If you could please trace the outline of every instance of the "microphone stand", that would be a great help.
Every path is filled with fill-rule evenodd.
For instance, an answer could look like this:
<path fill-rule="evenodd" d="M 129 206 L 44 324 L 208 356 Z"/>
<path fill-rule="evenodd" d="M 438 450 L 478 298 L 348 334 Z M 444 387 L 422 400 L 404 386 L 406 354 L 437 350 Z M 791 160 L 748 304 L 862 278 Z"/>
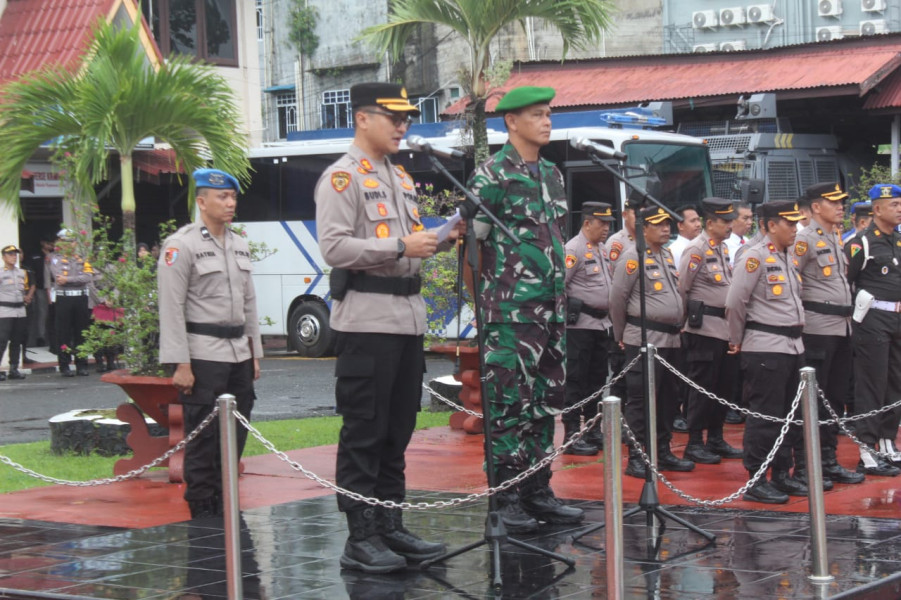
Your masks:
<path fill-rule="evenodd" d="M 640 333 L 643 372 L 642 383 L 642 393 L 645 427 L 645 446 L 653 465 L 657 466 L 656 445 L 656 431 L 650 431 L 657 419 L 652 419 L 651 410 L 650 380 L 653 366 L 647 340 L 646 287 L 644 271 L 645 267 L 644 261 L 647 249 L 643 221 L 640 216 L 640 211 L 647 204 L 652 204 L 664 210 L 677 222 L 682 222 L 682 218 L 625 176 L 617 169 L 604 162 L 594 148 L 590 147 L 586 149 L 594 162 L 610 173 L 613 177 L 641 195 L 641 199 L 635 209 L 636 248 L 639 265 L 639 281 Z M 660 537 L 665 530 L 665 519 L 669 519 L 704 537 L 710 542 L 715 542 L 716 536 L 661 507 L 659 501 L 656 476 L 651 468 L 645 468 L 645 483 L 644 483 L 638 506 L 623 514 L 624 519 L 643 511 L 646 513 L 647 528 L 655 531 L 655 516 L 659 521 L 661 526 L 659 532 Z M 589 533 L 604 527 L 605 522 L 587 528 L 573 537 L 574 541 Z"/>
<path fill-rule="evenodd" d="M 508 536 L 506 529 L 498 510 L 496 494 L 488 496 L 489 510 L 486 521 L 484 537 L 479 540 L 435 558 L 421 562 L 420 566 L 425 569 L 437 562 L 442 562 L 483 545 L 488 545 L 491 551 L 493 580 L 492 587 L 495 594 L 500 595 L 503 589 L 500 548 L 501 543 L 507 542 L 513 545 L 560 561 L 568 565 L 568 570 L 574 568 L 575 560 Z M 459 209 L 465 219 L 467 227 L 464 249 L 474 280 L 479 270 L 476 235 L 473 221 L 478 210 L 486 215 L 501 232 L 519 245 L 520 240 L 465 186 L 450 174 L 447 170 L 433 155 L 429 154 L 433 169 L 446 177 L 466 197 Z M 479 379 L 483 410 L 484 447 L 488 485 L 491 489 L 498 485 L 492 448 L 492 422 L 489 414 L 485 382 L 486 371 L 484 346 L 485 339 L 478 291 L 474 289 L 473 300 L 476 319 L 480 375 Z"/>

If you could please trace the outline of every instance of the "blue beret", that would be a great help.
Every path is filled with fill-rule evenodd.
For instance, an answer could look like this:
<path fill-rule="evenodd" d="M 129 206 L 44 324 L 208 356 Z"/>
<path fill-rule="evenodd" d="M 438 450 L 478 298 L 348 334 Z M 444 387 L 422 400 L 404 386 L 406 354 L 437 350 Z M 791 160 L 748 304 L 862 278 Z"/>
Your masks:
<path fill-rule="evenodd" d="M 852 204 L 851 209 L 851 214 L 859 214 L 868 215 L 872 216 L 872 204 L 867 201 L 860 201 Z"/>
<path fill-rule="evenodd" d="M 901 197 L 901 186 L 893 184 L 876 184 L 868 192 L 869 197 L 873 200 L 878 200 L 882 198 Z"/>
<path fill-rule="evenodd" d="M 237 192 L 241 192 L 238 180 L 230 174 L 220 170 L 204 168 L 206 169 L 198 169 L 194 171 L 193 176 L 197 188 L 229 189 L 233 189 Z"/>
<path fill-rule="evenodd" d="M 548 103 L 555 97 L 555 89 L 548 87 L 522 86 L 513 89 L 506 93 L 495 108 L 495 112 L 504 112 L 540 103 Z"/>

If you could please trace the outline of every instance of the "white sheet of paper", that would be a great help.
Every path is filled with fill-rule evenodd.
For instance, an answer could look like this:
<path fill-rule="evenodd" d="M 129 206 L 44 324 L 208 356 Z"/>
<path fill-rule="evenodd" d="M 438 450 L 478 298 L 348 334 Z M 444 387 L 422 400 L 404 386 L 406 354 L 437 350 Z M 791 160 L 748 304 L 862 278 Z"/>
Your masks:
<path fill-rule="evenodd" d="M 455 228 L 462 218 L 458 209 L 455 214 L 450 218 L 440 227 L 435 230 L 438 237 L 438 243 L 441 243 L 446 240 L 451 230 Z"/>

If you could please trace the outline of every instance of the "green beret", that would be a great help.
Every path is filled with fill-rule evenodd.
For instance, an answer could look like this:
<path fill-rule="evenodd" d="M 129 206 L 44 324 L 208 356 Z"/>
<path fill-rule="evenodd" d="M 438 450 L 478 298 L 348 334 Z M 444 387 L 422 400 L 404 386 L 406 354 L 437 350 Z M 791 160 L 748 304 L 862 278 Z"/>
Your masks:
<path fill-rule="evenodd" d="M 555 97 L 555 90 L 550 87 L 521 86 L 513 89 L 506 93 L 495 108 L 495 112 L 505 112 L 540 103 L 548 103 Z"/>

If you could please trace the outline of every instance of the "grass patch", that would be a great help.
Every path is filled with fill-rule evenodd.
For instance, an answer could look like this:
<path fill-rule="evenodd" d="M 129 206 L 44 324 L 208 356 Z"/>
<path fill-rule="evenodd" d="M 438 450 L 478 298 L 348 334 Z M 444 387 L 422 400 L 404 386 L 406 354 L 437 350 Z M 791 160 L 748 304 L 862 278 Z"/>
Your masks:
<path fill-rule="evenodd" d="M 0 446 L 0 454 L 20 464 L 41 474 L 62 479 L 83 481 L 111 477 L 115 462 L 124 457 L 104 457 L 94 454 L 85 456 L 77 454 L 58 456 L 51 453 L 49 441 Z M 318 417 L 310 418 L 252 423 L 279 450 L 286 451 L 310 447 L 337 444 L 341 423 L 341 417 Z M 0 493 L 50 485 L 20 472 L 4 464 L 0 464 Z M 417 417 L 416 430 L 448 425 L 451 412 L 420 412 Z M 244 456 L 253 456 L 267 453 L 266 449 L 251 435 L 246 445 Z"/>

